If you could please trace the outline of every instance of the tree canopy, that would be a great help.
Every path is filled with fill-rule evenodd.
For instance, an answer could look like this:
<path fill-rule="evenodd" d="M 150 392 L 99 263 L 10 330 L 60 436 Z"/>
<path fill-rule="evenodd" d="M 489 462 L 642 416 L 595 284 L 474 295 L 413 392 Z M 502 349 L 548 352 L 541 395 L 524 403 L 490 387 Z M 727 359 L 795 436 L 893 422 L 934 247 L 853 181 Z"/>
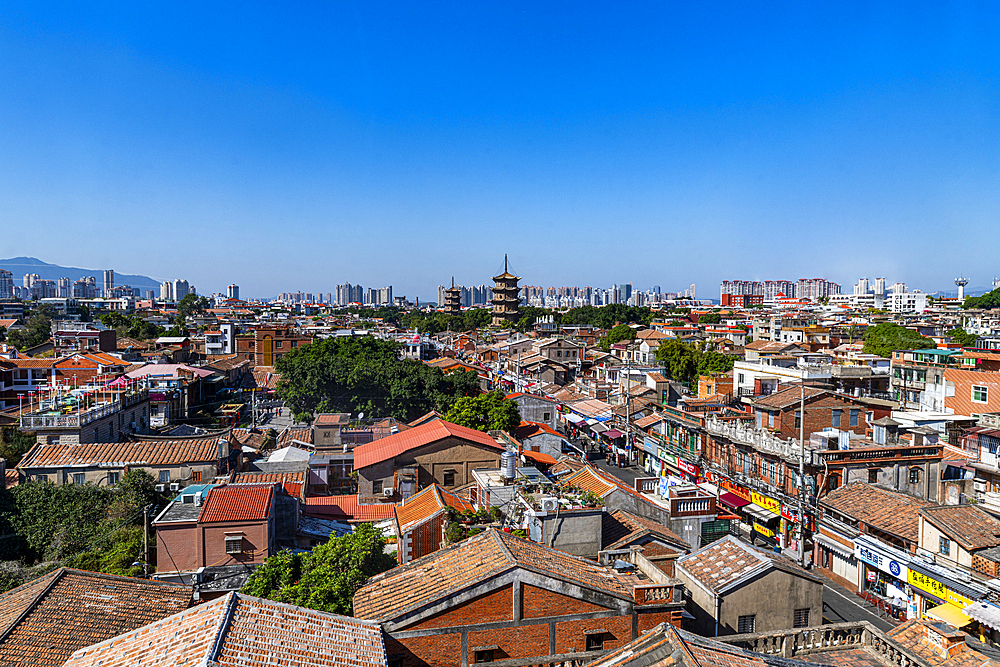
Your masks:
<path fill-rule="evenodd" d="M 867 354 L 873 354 L 883 357 L 890 357 L 894 350 L 909 350 L 925 348 L 935 348 L 936 344 L 931 339 L 924 337 L 912 330 L 890 322 L 882 322 L 873 327 L 869 327 L 864 336 L 864 345 L 863 352 Z"/>
<path fill-rule="evenodd" d="M 106 326 L 115 330 L 119 337 L 127 337 L 139 340 L 146 340 L 158 337 L 166 330 L 162 327 L 146 320 L 138 315 L 125 316 L 117 312 L 105 313 L 99 317 L 100 322 Z"/>
<path fill-rule="evenodd" d="M 36 308 L 31 317 L 25 322 L 25 328 L 12 330 L 7 333 L 7 342 L 19 350 L 30 348 L 45 342 L 51 335 L 51 322 L 56 313 L 48 304 Z"/>
<path fill-rule="evenodd" d="M 517 404 L 505 398 L 502 391 L 492 391 L 476 396 L 462 397 L 457 399 L 445 416 L 445 420 L 463 426 L 482 431 L 497 430 L 511 432 L 520 424 L 521 418 Z"/>
<path fill-rule="evenodd" d="M 250 595 L 336 614 L 353 615 L 353 595 L 370 577 L 395 567 L 395 558 L 384 553 L 385 539 L 371 524 L 365 523 L 357 526 L 352 534 L 330 539 L 327 543 L 315 547 L 309 553 L 294 553 L 286 550 L 269 557 L 251 576 L 241 592 Z"/>
<path fill-rule="evenodd" d="M 192 293 L 188 293 L 176 304 L 176 309 L 179 316 L 185 319 L 196 313 L 203 313 L 211 307 L 210 301 L 205 297 Z"/>
<path fill-rule="evenodd" d="M 282 376 L 277 389 L 278 394 L 296 415 L 310 415 L 316 412 L 365 413 L 372 416 L 389 417 L 410 421 L 432 410 L 445 413 L 457 398 L 479 393 L 478 378 L 475 372 L 457 372 L 446 375 L 439 369 L 416 360 L 398 358 L 401 347 L 396 342 L 367 337 L 328 338 L 290 350 L 276 362 L 276 370 Z"/>
<path fill-rule="evenodd" d="M 665 366 L 665 372 L 669 378 L 690 384 L 695 382 L 698 376 L 716 373 L 725 373 L 732 369 L 736 359 L 730 355 L 713 351 L 704 351 L 695 344 L 689 344 L 675 338 L 661 343 L 656 352 L 657 362 Z"/>
<path fill-rule="evenodd" d="M 698 324 L 717 324 L 721 323 L 722 319 L 721 315 L 717 313 L 708 313 L 704 315 L 701 315 L 698 319 Z"/>
<path fill-rule="evenodd" d="M 962 328 L 958 327 L 947 332 L 950 337 L 964 347 L 971 347 L 975 345 L 978 337 L 974 334 L 969 333 Z"/>
<path fill-rule="evenodd" d="M 618 324 L 608 331 L 608 333 L 600 340 L 599 347 L 605 351 L 609 351 L 612 345 L 625 340 L 634 340 L 636 337 L 636 331 L 626 324 Z"/>
<path fill-rule="evenodd" d="M 978 297 L 970 296 L 966 297 L 962 307 L 966 309 L 982 309 L 987 310 L 1000 308 L 1000 287 Z"/>

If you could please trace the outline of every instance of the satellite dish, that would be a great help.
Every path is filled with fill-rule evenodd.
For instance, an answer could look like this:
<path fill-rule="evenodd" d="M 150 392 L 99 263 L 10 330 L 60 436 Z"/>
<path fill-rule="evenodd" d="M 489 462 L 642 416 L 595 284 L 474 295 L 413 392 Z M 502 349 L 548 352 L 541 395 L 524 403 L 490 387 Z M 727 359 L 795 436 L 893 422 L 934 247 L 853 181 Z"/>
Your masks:
<path fill-rule="evenodd" d="M 364 412 L 360 412 L 358 416 L 358 419 L 363 419 L 364 417 Z"/>

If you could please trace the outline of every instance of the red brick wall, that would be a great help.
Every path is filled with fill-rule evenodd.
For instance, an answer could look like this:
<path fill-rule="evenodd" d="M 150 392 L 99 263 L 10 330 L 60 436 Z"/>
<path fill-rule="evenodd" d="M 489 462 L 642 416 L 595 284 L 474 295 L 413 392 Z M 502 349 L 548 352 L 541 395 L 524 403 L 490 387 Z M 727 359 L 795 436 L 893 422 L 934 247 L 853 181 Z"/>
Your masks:
<path fill-rule="evenodd" d="M 537 618 L 603 611 L 605 608 L 571 597 L 563 595 L 533 586 L 524 584 L 522 594 L 522 618 Z"/>
<path fill-rule="evenodd" d="M 510 658 L 523 658 L 544 655 L 548 655 L 549 637 L 549 627 L 547 623 L 537 625 L 469 632 L 468 636 L 469 662 L 474 662 L 473 648 L 479 646 L 488 646 L 495 645 L 499 647 L 499 652 L 494 653 L 494 660 L 500 660 Z"/>
<path fill-rule="evenodd" d="M 419 526 L 410 532 L 410 560 L 416 559 L 439 550 L 443 535 L 444 513 L 443 515 L 434 518 Z"/>
<path fill-rule="evenodd" d="M 603 649 L 611 649 L 618 648 L 632 640 L 632 616 L 620 616 L 618 617 L 590 619 L 573 621 L 564 621 L 556 624 L 556 631 L 555 652 L 559 654 L 573 652 L 582 652 L 586 650 L 586 643 L 585 634 L 587 630 L 602 629 L 608 631 L 603 635 L 604 641 Z"/>
<path fill-rule="evenodd" d="M 188 571 L 196 569 L 200 566 L 198 556 L 197 527 L 195 523 L 156 526 L 156 569 L 160 572 L 169 572 Z"/>
<path fill-rule="evenodd" d="M 203 551 L 200 566 L 222 566 L 243 563 L 260 563 L 270 554 L 268 550 L 268 527 L 266 522 L 254 523 L 229 523 L 205 524 L 199 527 L 202 539 Z M 239 531 L 244 532 L 243 547 L 244 553 L 240 555 L 226 554 L 225 547 L 225 533 Z"/>
<path fill-rule="evenodd" d="M 662 623 L 669 623 L 677 628 L 681 628 L 682 618 L 682 613 L 679 609 L 674 611 L 640 614 L 638 617 L 638 629 L 641 634 Z"/>
<path fill-rule="evenodd" d="M 397 640 L 387 636 L 385 641 L 387 657 L 392 660 L 401 655 L 403 667 L 458 667 L 461 663 L 461 633 L 454 633 L 423 637 L 416 637 Z"/>
<path fill-rule="evenodd" d="M 854 432 L 863 436 L 870 427 L 867 420 L 866 413 L 869 409 L 866 405 L 845 400 L 832 395 L 826 395 L 811 401 L 807 398 L 805 409 L 805 435 L 808 439 L 812 433 L 821 431 L 825 428 L 832 427 L 832 409 L 841 409 L 841 417 L 840 430 Z M 779 436 L 783 438 L 798 438 L 799 430 L 795 425 L 795 413 L 799 408 L 799 403 L 794 405 L 776 415 L 775 426 Z M 857 426 L 850 426 L 850 412 L 853 408 L 859 410 L 859 420 Z M 766 412 L 763 417 L 763 424 L 767 426 L 768 420 Z"/>
<path fill-rule="evenodd" d="M 449 627 L 485 623 L 508 621 L 512 620 L 512 613 L 513 607 L 511 586 L 506 586 L 493 592 L 453 607 L 441 614 L 432 617 L 412 626 L 408 626 L 406 630 L 415 629 Z"/>

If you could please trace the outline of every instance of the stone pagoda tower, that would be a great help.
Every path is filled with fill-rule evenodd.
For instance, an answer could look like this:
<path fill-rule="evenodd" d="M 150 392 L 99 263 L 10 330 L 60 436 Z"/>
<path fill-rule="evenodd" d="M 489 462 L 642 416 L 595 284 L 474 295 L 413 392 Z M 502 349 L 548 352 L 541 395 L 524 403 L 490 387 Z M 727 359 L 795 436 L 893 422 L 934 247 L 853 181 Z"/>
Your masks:
<path fill-rule="evenodd" d="M 516 323 L 519 318 L 518 306 L 520 301 L 518 282 L 520 278 L 509 273 L 507 266 L 507 256 L 505 253 L 504 272 L 500 275 L 493 277 L 494 282 L 492 304 L 492 325 L 501 327 L 505 322 Z"/>
<path fill-rule="evenodd" d="M 454 283 L 454 277 L 452 277 L 452 284 L 450 288 L 444 290 L 444 312 L 450 314 L 460 314 L 461 310 L 461 287 L 456 287 Z"/>

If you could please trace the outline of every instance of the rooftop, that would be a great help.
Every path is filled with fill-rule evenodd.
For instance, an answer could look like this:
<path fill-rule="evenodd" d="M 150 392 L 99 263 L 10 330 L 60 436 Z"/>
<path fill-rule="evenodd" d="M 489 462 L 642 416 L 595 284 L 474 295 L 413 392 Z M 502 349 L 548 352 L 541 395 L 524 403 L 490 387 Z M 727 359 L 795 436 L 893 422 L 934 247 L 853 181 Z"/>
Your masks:
<path fill-rule="evenodd" d="M 840 487 L 818 501 L 821 505 L 882 531 L 915 543 L 918 539 L 918 518 L 920 510 L 933 506 L 933 503 L 900 493 L 885 490 L 873 485 L 857 482 Z"/>
<path fill-rule="evenodd" d="M 402 432 L 356 447 L 354 451 L 354 466 L 355 470 L 396 457 L 401 454 L 450 437 L 457 438 L 498 450 L 504 450 L 503 446 L 496 442 L 492 437 L 485 433 L 438 419 L 420 425 Z"/>

